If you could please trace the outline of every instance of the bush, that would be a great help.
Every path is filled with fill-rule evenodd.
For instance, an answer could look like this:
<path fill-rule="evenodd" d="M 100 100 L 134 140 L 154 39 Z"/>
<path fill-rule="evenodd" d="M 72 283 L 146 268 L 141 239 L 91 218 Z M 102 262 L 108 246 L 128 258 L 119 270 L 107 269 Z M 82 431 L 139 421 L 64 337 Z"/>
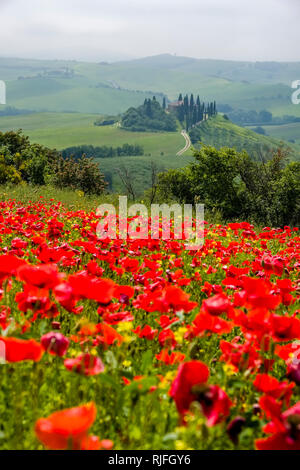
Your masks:
<path fill-rule="evenodd" d="M 23 181 L 28 183 L 41 185 L 45 184 L 45 178 L 48 171 L 48 162 L 56 158 L 58 154 L 55 150 L 51 150 L 38 144 L 31 144 L 28 137 L 23 135 L 20 129 L 19 131 L 15 132 L 11 131 L 6 133 L 0 133 L 0 154 L 2 157 L 1 165 L 3 170 L 1 179 L 3 183 L 8 182 L 12 182 L 11 178 L 15 179 L 15 183 Z M 7 168 L 11 167 L 15 170 L 12 172 Z"/>
<path fill-rule="evenodd" d="M 281 148 L 276 151 L 273 151 L 268 162 L 254 162 L 245 151 L 240 153 L 233 149 L 225 148 L 218 150 L 212 147 L 203 145 L 201 150 L 194 150 L 195 161 L 185 168 L 178 170 L 173 170 L 160 174 L 158 180 L 158 193 L 161 200 L 175 199 L 179 202 L 192 204 L 196 201 L 205 204 L 206 210 L 212 213 L 220 211 L 224 220 L 229 220 L 246 218 L 258 223 L 275 226 L 296 225 L 300 223 L 300 162 L 287 163 L 288 151 Z"/>
<path fill-rule="evenodd" d="M 89 194 L 99 194 L 103 193 L 105 186 L 104 177 L 100 171 L 99 166 L 90 158 L 83 156 L 77 159 L 71 158 L 64 159 L 56 150 L 52 150 L 38 144 L 31 144 L 28 137 L 24 136 L 20 130 L 17 132 L 0 133 L 0 184 L 12 183 L 17 184 L 24 182 L 36 185 L 44 185 L 49 182 L 61 188 L 67 187 L 81 190 Z"/>
<path fill-rule="evenodd" d="M 102 174 L 98 165 L 94 160 L 83 155 L 80 159 L 76 159 L 73 157 L 64 158 L 60 156 L 52 163 L 51 170 L 53 177 L 52 181 L 54 185 L 62 189 L 68 187 L 72 189 L 79 189 L 88 194 L 95 194 L 99 195 L 104 192 L 107 184 L 105 183 L 103 174 Z"/>

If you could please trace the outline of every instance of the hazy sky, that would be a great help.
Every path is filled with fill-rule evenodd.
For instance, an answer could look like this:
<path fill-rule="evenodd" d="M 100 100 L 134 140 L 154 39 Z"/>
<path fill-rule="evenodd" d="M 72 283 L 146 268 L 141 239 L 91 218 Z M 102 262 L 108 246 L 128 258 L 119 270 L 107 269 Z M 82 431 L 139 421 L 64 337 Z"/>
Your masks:
<path fill-rule="evenodd" d="M 0 56 L 72 59 L 99 61 L 141 57 L 163 53 L 169 53 L 193 57 L 244 60 L 300 60 L 300 0 L 54 0 L 0 0 Z"/>

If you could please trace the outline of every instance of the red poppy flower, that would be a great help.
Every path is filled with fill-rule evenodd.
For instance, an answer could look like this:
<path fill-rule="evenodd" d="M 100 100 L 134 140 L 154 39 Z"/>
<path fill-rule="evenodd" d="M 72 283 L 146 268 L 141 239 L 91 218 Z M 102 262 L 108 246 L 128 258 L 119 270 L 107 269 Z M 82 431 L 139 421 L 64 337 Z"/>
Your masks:
<path fill-rule="evenodd" d="M 295 405 L 283 413 L 280 410 L 280 405 L 276 404 L 272 398 L 262 397 L 260 401 L 261 408 L 266 412 L 267 417 L 271 418 L 273 420 L 265 426 L 264 431 L 269 434 L 273 434 L 269 437 L 264 439 L 259 439 L 255 441 L 256 448 L 259 450 L 300 450 L 300 401 Z"/>
<path fill-rule="evenodd" d="M 271 317 L 270 328 L 272 335 L 276 341 L 286 341 L 300 338 L 300 320 L 295 317 L 282 316 L 278 315 L 272 315 Z"/>
<path fill-rule="evenodd" d="M 96 344 L 102 343 L 102 344 L 110 346 L 111 345 L 116 344 L 119 346 L 121 345 L 124 339 L 123 336 L 118 333 L 114 328 L 109 325 L 105 323 L 100 323 L 102 324 L 97 325 L 97 331 L 101 334 L 97 338 Z"/>
<path fill-rule="evenodd" d="M 0 257 L 0 281 L 6 277 L 14 275 L 15 276 L 19 267 L 23 265 L 27 265 L 26 261 L 23 260 L 11 255 L 3 255 L 1 256 Z"/>
<path fill-rule="evenodd" d="M 267 374 L 257 374 L 254 382 L 253 383 L 256 388 L 260 391 L 275 398 L 275 399 L 284 400 L 287 406 L 289 405 L 290 399 L 293 392 L 294 384 L 287 382 L 280 382 L 275 378 Z"/>
<path fill-rule="evenodd" d="M 57 355 L 61 357 L 65 355 L 69 346 L 69 340 L 65 336 L 60 333 L 54 332 L 50 332 L 42 337 L 41 340 L 41 344 L 44 350 L 48 352 L 53 355 Z"/>
<path fill-rule="evenodd" d="M 162 300 L 164 303 L 168 304 L 169 308 L 173 309 L 175 312 L 181 310 L 188 312 L 192 310 L 197 306 L 196 302 L 189 301 L 190 295 L 186 293 L 178 287 L 174 286 L 168 286 L 163 293 Z"/>
<path fill-rule="evenodd" d="M 114 445 L 113 441 L 109 440 L 102 440 L 97 436 L 88 436 L 84 438 L 83 438 L 80 443 L 80 450 L 86 450 L 84 451 L 90 450 L 88 451 L 95 450 L 110 450 L 112 449 Z"/>
<path fill-rule="evenodd" d="M 80 307 L 76 309 L 76 304 L 78 300 L 78 299 L 75 295 L 75 294 L 71 285 L 66 282 L 57 285 L 54 289 L 54 294 L 55 298 L 67 311 L 72 312 L 76 314 L 80 312 Z"/>
<path fill-rule="evenodd" d="M 125 304 L 129 304 L 129 300 L 134 296 L 134 288 L 130 286 L 125 286 L 119 285 L 121 286 L 116 286 L 114 290 L 114 297 L 119 300 L 120 303 Z"/>
<path fill-rule="evenodd" d="M 92 277 L 83 272 L 69 276 L 68 281 L 73 290 L 73 295 L 79 298 L 84 299 L 89 299 L 94 300 L 100 304 L 107 305 L 111 302 L 114 295 L 114 292 L 116 285 L 112 280 L 108 279 L 100 279 L 96 277 Z"/>
<path fill-rule="evenodd" d="M 272 291 L 272 285 L 268 282 L 260 279 L 248 278 L 244 278 L 243 281 L 244 292 L 241 293 L 241 298 L 245 301 L 241 305 L 245 304 L 249 308 L 263 308 L 273 310 L 280 304 L 281 298 L 279 295 L 274 295 Z"/>
<path fill-rule="evenodd" d="M 66 359 L 64 362 L 65 367 L 69 370 L 80 374 L 88 376 L 92 376 L 97 375 L 103 372 L 105 368 L 100 358 L 87 353 L 84 353 L 73 359 Z"/>
<path fill-rule="evenodd" d="M 230 409 L 232 405 L 231 401 L 225 392 L 217 385 L 211 385 L 205 388 L 198 393 L 197 400 L 201 405 L 202 411 L 207 419 L 206 423 L 209 428 L 223 421 L 230 413 Z"/>
<path fill-rule="evenodd" d="M 192 392 L 193 387 L 202 385 L 206 383 L 209 377 L 210 373 L 208 367 L 203 363 L 199 361 L 191 361 L 180 365 L 178 369 L 177 375 L 173 383 L 170 391 L 170 395 L 174 400 L 176 404 L 179 414 L 184 414 L 188 412 L 192 402 L 197 400 L 197 394 Z"/>
<path fill-rule="evenodd" d="M 221 335 L 223 334 L 230 333 L 234 325 L 230 322 L 219 317 L 213 316 L 203 312 L 200 312 L 195 318 L 193 322 L 191 332 L 193 336 L 197 336 L 202 335 L 205 331 Z"/>
<path fill-rule="evenodd" d="M 202 310 L 207 313 L 214 316 L 218 316 L 224 313 L 228 313 L 231 307 L 231 305 L 228 298 L 223 294 L 218 294 L 208 299 L 203 301 L 201 309 Z"/>
<path fill-rule="evenodd" d="M 220 360 L 228 363 L 234 366 L 236 370 L 254 370 L 258 368 L 262 362 L 256 349 L 252 341 L 247 341 L 244 343 L 239 343 L 239 338 L 235 338 L 232 342 L 224 341 L 225 340 L 220 341 L 220 347 L 222 354 Z"/>
<path fill-rule="evenodd" d="M 107 324 L 114 325 L 118 324 L 122 322 L 130 322 L 134 320 L 134 316 L 128 311 L 124 312 L 109 313 L 109 312 L 103 314 L 103 319 Z"/>
<path fill-rule="evenodd" d="M 175 351 L 169 354 L 168 350 L 167 349 L 163 349 L 160 353 L 155 356 L 157 360 L 163 362 L 167 365 L 171 365 L 176 364 L 183 362 L 185 358 L 185 354 Z"/>
<path fill-rule="evenodd" d="M 47 265 L 25 265 L 21 266 L 18 270 L 18 277 L 29 285 L 37 287 L 43 289 L 50 289 L 54 287 L 61 282 L 63 275 L 58 273 L 56 265 L 49 264 Z"/>
<path fill-rule="evenodd" d="M 4 343 L 5 347 L 5 360 L 8 362 L 18 362 L 27 360 L 31 360 L 36 362 L 40 361 L 43 354 L 43 349 L 39 343 L 32 339 L 28 340 L 24 340 L 10 337 L 0 337 L 0 341 Z"/>
<path fill-rule="evenodd" d="M 177 342 L 176 343 L 174 332 L 170 329 L 165 329 L 161 332 L 160 333 L 158 339 L 161 346 L 164 347 L 168 347 L 173 348 L 176 346 Z"/>
<path fill-rule="evenodd" d="M 176 404 L 178 411 L 182 417 L 188 412 L 192 402 L 196 402 L 200 403 L 203 413 L 207 419 L 207 426 L 213 426 L 221 421 L 228 416 L 230 412 L 230 408 L 232 404 L 226 393 L 218 385 L 207 385 L 206 383 L 209 377 L 209 370 L 206 365 L 198 361 L 190 361 L 179 366 L 178 372 L 171 388 L 170 393 Z"/>
<path fill-rule="evenodd" d="M 283 276 L 282 275 L 284 268 L 284 263 L 282 259 L 278 257 L 269 256 L 265 256 L 262 261 L 261 263 L 264 270 L 269 274 L 274 274 L 279 276 Z"/>
<path fill-rule="evenodd" d="M 81 448 L 81 443 L 84 447 L 86 440 L 88 431 L 95 421 L 97 412 L 96 407 L 94 403 L 90 403 L 82 406 L 68 409 L 54 413 L 47 418 L 42 418 L 37 421 L 35 425 L 35 432 L 39 440 L 48 448 L 54 450 L 63 450 L 70 449 L 77 450 Z"/>
<path fill-rule="evenodd" d="M 153 329 L 148 325 L 147 325 L 143 328 L 139 325 L 133 332 L 139 336 L 140 338 L 144 338 L 148 340 L 153 340 L 157 335 L 158 331 L 157 329 Z"/>
<path fill-rule="evenodd" d="M 23 312 L 30 310 L 34 312 L 34 319 L 39 315 L 47 317 L 52 318 L 58 315 L 58 311 L 56 305 L 50 301 L 49 296 L 49 291 L 46 289 L 41 289 L 37 287 L 33 286 L 25 285 L 23 292 L 16 293 L 15 299 L 18 304 L 19 310 Z"/>

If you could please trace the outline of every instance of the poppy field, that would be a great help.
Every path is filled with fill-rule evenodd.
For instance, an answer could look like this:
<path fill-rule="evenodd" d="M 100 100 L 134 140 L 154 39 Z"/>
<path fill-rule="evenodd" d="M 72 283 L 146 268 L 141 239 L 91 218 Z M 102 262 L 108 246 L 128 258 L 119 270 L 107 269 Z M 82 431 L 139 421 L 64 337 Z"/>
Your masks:
<path fill-rule="evenodd" d="M 99 240 L 95 232 L 99 219 L 95 212 L 68 209 L 61 202 L 41 200 L 25 204 L 12 199 L 0 203 L 0 449 L 36 450 L 51 449 L 102 450 L 151 449 L 191 450 L 216 449 L 300 449 L 300 309 L 299 298 L 300 236 L 297 228 L 257 228 L 247 222 L 224 225 L 205 223 L 205 244 L 199 251 L 189 251 L 179 240 Z"/>

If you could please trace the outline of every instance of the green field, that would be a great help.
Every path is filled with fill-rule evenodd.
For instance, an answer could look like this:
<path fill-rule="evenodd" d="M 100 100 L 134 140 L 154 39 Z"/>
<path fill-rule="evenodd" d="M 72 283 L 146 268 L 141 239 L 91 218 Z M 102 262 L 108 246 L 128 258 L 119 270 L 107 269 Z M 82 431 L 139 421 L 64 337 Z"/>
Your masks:
<path fill-rule="evenodd" d="M 37 113 L 21 116 L 0 117 L 0 132 L 22 129 L 24 133 L 29 136 L 31 141 L 60 150 L 72 146 L 82 145 L 105 146 L 121 146 L 126 143 L 142 145 L 144 149 L 144 156 L 126 157 L 118 157 L 107 159 L 98 159 L 101 169 L 110 183 L 113 190 L 117 192 L 125 191 L 116 170 L 124 165 L 133 176 L 135 189 L 138 194 L 142 194 L 150 182 L 151 161 L 155 162 L 159 169 L 177 168 L 185 165 L 192 159 L 190 150 L 183 156 L 176 156 L 177 152 L 185 146 L 185 141 L 179 132 L 158 133 L 144 132 L 132 132 L 121 129 L 115 125 L 102 127 L 94 126 L 94 122 L 98 116 L 72 113 L 68 114 L 50 113 Z"/>
<path fill-rule="evenodd" d="M 149 187 L 151 176 L 151 165 L 153 161 L 159 170 L 184 167 L 192 158 L 191 149 L 182 156 L 176 156 L 177 152 L 185 146 L 185 141 L 179 132 L 132 132 L 121 129 L 118 125 L 99 127 L 94 125 L 94 121 L 100 116 L 95 114 L 61 113 L 35 113 L 27 115 L 4 117 L 0 117 L 0 132 L 22 129 L 24 133 L 29 136 L 31 141 L 59 150 L 69 147 L 79 145 L 110 146 L 117 147 L 126 143 L 141 145 L 144 149 L 144 156 L 132 156 L 97 159 L 101 169 L 110 185 L 110 189 L 120 193 L 124 192 L 124 187 L 119 177 L 118 170 L 126 168 L 132 179 L 135 192 L 139 196 Z M 277 129 L 285 126 L 269 126 L 267 133 L 274 131 L 273 137 L 265 137 L 254 132 L 249 129 L 240 127 L 218 115 L 217 117 L 201 124 L 199 130 L 199 140 L 206 144 L 219 148 L 223 146 L 234 147 L 240 151 L 244 149 L 255 159 L 257 151 L 261 149 L 278 147 L 283 136 L 276 134 Z M 300 152 L 300 145 L 288 143 L 294 150 L 293 158 L 298 159 Z M 295 133 L 299 130 L 300 124 L 293 129 Z"/>
<path fill-rule="evenodd" d="M 184 146 L 184 140 L 179 133 L 132 132 L 121 129 L 116 126 L 104 126 L 102 127 L 94 126 L 94 121 L 100 116 L 91 114 L 80 114 L 72 113 L 68 114 L 50 113 L 37 113 L 28 115 L 18 116 L 0 117 L 0 131 L 5 132 L 11 130 L 16 130 L 21 128 L 25 134 L 29 136 L 32 141 L 53 148 L 60 150 L 67 147 L 86 144 L 97 146 L 105 145 L 114 147 L 126 143 L 143 145 L 145 152 L 157 155 L 162 152 L 171 154 L 176 153 Z"/>
<path fill-rule="evenodd" d="M 93 125 L 99 115 L 91 114 L 65 113 L 36 113 L 28 115 L 0 117 L 0 132 L 22 129 L 24 133 L 29 136 L 31 141 L 60 150 L 68 147 L 80 145 L 107 146 L 117 147 L 126 143 L 142 145 L 144 149 L 144 156 L 131 156 L 97 159 L 112 191 L 121 193 L 125 191 L 117 170 L 125 168 L 131 175 L 135 192 L 139 196 L 149 187 L 151 176 L 151 165 L 153 161 L 159 170 L 184 167 L 192 158 L 191 149 L 182 156 L 176 156 L 177 152 L 184 147 L 185 143 L 184 139 L 179 132 L 132 132 L 124 130 L 116 125 L 100 127 Z M 219 148 L 223 146 L 234 147 L 240 151 L 244 149 L 255 158 L 258 149 L 275 148 L 279 146 L 283 135 L 276 134 L 277 129 L 286 126 L 269 126 L 267 133 L 274 132 L 272 137 L 265 137 L 254 132 L 249 129 L 240 127 L 218 115 L 218 116 L 200 125 L 199 131 L 200 135 L 198 139 L 204 143 Z M 300 145 L 288 143 L 294 150 L 293 158 L 298 159 L 300 151 Z M 300 126 L 293 128 L 295 134 Z M 288 132 L 285 138 L 289 137 Z"/>
<path fill-rule="evenodd" d="M 162 100 L 162 92 L 172 99 L 177 99 L 179 92 L 199 94 L 201 99 L 205 101 L 216 99 L 218 103 L 230 105 L 235 108 L 260 111 L 265 108 L 277 116 L 289 115 L 300 116 L 300 106 L 291 104 L 291 82 L 300 78 L 300 62 L 284 63 L 242 62 L 214 60 L 202 60 L 165 54 L 143 59 L 113 63 L 91 63 L 72 61 L 47 61 L 0 58 L 0 78 L 7 83 L 7 105 L 19 108 L 39 111 L 64 112 L 74 111 L 84 113 L 117 114 L 125 111 L 128 107 L 142 104 L 145 98 L 155 94 Z"/>
<path fill-rule="evenodd" d="M 274 138 L 278 139 L 282 139 L 286 141 L 295 141 L 295 142 L 299 147 L 300 145 L 300 123 L 289 123 L 291 124 L 277 125 L 267 126 L 263 126 L 267 134 L 268 135 Z"/>

